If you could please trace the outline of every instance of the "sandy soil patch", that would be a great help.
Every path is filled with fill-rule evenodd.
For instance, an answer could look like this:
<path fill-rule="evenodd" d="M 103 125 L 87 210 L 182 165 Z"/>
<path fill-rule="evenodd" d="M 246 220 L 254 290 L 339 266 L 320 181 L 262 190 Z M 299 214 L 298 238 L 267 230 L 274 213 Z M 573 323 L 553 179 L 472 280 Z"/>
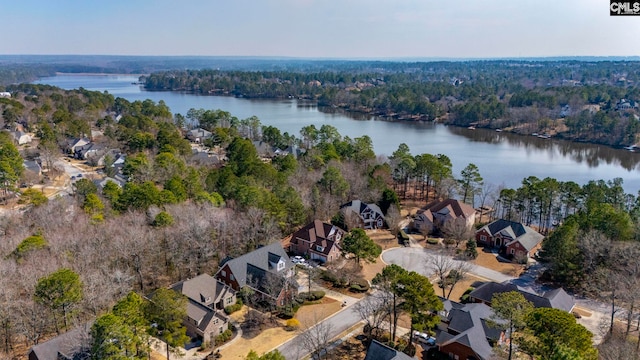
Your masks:
<path fill-rule="evenodd" d="M 478 257 L 474 260 L 471 261 L 477 265 L 485 267 L 493 270 L 498 271 L 506 275 L 517 277 L 525 270 L 523 265 L 517 264 L 498 261 L 498 260 L 495 254 L 484 252 L 482 248 L 478 248 Z"/>
<path fill-rule="evenodd" d="M 296 314 L 295 318 L 299 320 L 302 326 L 313 324 L 315 324 L 318 320 L 326 318 L 331 315 L 337 312 L 341 309 L 341 303 L 334 299 L 324 296 L 319 304 L 307 305 L 301 307 Z"/>
<path fill-rule="evenodd" d="M 260 354 L 270 351 L 284 342 L 292 338 L 296 335 L 295 331 L 287 332 L 281 327 L 263 330 L 259 335 L 249 339 L 242 337 L 236 340 L 229 346 L 220 351 L 223 359 L 244 359 L 251 349 Z"/>

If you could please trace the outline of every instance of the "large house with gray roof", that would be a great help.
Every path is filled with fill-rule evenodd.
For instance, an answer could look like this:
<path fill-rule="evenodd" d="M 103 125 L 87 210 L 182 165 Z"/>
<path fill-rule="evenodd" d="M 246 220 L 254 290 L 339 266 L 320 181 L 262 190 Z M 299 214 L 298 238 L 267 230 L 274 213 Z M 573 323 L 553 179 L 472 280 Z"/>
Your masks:
<path fill-rule="evenodd" d="M 441 322 L 436 329 L 436 345 L 439 351 L 453 359 L 465 360 L 469 359 L 484 360 L 492 359 L 494 346 L 505 341 L 505 332 L 495 325 L 493 309 L 483 303 L 460 304 L 449 300 L 441 299 L 444 303 L 444 309 L 440 312 Z"/>
<path fill-rule="evenodd" d="M 291 300 L 297 293 L 297 286 L 293 278 L 295 265 L 290 259 L 279 242 L 277 242 L 260 248 L 236 258 L 224 259 L 215 277 L 237 291 L 246 286 L 261 295 L 263 299 L 274 303 L 278 306 L 283 306 Z"/>
<path fill-rule="evenodd" d="M 354 214 L 359 218 L 360 226 L 364 229 L 378 229 L 384 227 L 384 215 L 378 205 L 372 203 L 368 204 L 359 200 L 354 200 L 340 206 L 340 208 L 346 216 Z"/>
<path fill-rule="evenodd" d="M 90 333 L 91 323 L 88 323 L 83 326 L 78 327 L 65 333 L 55 337 L 47 341 L 34 346 L 29 350 L 28 357 L 29 360 L 67 360 L 84 359 L 88 356 L 90 341 Z"/>
<path fill-rule="evenodd" d="M 523 295 L 525 299 L 531 302 L 535 308 L 553 308 L 563 310 L 567 312 L 571 312 L 575 305 L 575 301 L 573 297 L 567 293 L 561 288 L 554 289 L 546 292 L 541 295 L 535 293 L 531 290 L 519 287 L 510 283 L 506 283 L 486 282 L 469 293 L 469 298 L 471 302 L 483 303 L 491 307 L 491 302 L 494 295 L 514 291 Z"/>
<path fill-rule="evenodd" d="M 414 358 L 407 355 L 402 352 L 390 347 L 383 344 L 373 339 L 369 346 L 364 360 L 410 360 Z"/>
<path fill-rule="evenodd" d="M 501 255 L 514 260 L 522 262 L 527 262 L 541 246 L 544 236 L 540 234 L 531 228 L 520 223 L 501 219 L 486 225 L 477 231 L 475 237 L 478 244 L 482 246 L 498 248 Z"/>
<path fill-rule="evenodd" d="M 228 329 L 229 318 L 223 313 L 225 307 L 235 304 L 236 300 L 236 291 L 227 285 L 207 274 L 203 274 L 194 278 L 177 283 L 171 286 L 171 289 L 186 296 L 188 300 L 187 305 L 187 317 L 184 322 L 187 329 L 187 335 L 193 338 L 199 338 L 206 342 L 213 342 L 218 335 Z"/>

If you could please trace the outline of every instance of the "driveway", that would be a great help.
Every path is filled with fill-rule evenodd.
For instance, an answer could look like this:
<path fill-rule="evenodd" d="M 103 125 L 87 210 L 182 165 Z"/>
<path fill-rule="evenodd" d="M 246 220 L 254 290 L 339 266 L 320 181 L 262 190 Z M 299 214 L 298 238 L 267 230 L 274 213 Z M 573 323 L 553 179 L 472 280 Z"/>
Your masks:
<path fill-rule="evenodd" d="M 434 270 L 430 263 L 437 254 L 421 247 L 407 247 L 403 248 L 393 248 L 386 251 L 382 254 L 383 261 L 387 264 L 396 264 L 410 271 L 414 271 L 426 276 L 430 277 L 434 274 Z M 512 281 L 516 278 L 491 269 L 473 264 L 470 264 L 470 269 L 469 273 L 475 276 L 500 283 L 507 281 Z M 461 262 L 458 260 L 452 260 L 456 262 Z"/>

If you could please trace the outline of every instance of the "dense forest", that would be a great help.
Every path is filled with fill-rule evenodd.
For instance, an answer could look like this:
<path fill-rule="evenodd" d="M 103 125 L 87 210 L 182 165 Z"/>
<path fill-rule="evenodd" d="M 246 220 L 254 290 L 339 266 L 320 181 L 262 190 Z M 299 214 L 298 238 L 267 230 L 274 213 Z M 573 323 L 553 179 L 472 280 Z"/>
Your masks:
<path fill-rule="evenodd" d="M 620 178 L 610 182 L 594 181 L 584 185 L 550 179 L 525 178 L 520 189 L 499 189 L 482 181 L 482 170 L 469 163 L 460 174 L 454 174 L 447 154 L 413 154 L 404 143 L 389 158 L 375 157 L 369 137 L 348 138 L 329 125 L 304 127 L 299 134 L 282 134 L 278 128 L 261 125 L 258 118 L 239 119 L 222 110 L 191 109 L 186 116 L 174 115 L 164 103 L 147 100 L 131 102 L 105 93 L 77 90 L 64 91 L 47 85 L 7 85 L 13 97 L 0 99 L 0 123 L 5 128 L 21 127 L 37 136 L 33 146 L 17 148 L 7 136 L 0 136 L 0 170 L 4 202 L 19 193 L 26 210 L 6 212 L 0 218 L 0 287 L 0 353 L 10 353 L 38 343 L 55 334 L 99 316 L 132 291 L 143 294 L 198 274 L 216 272 L 220 259 L 236 256 L 281 239 L 312 219 L 334 220 L 340 205 L 354 198 L 380 204 L 391 227 L 401 219 L 395 205 L 400 199 L 431 200 L 437 197 L 456 197 L 475 205 L 497 208 L 493 216 L 522 221 L 550 234 L 542 255 L 552 263 L 549 279 L 598 296 L 609 297 L 614 289 L 599 294 L 593 289 L 605 269 L 620 269 L 617 274 L 628 272 L 637 257 L 629 248 L 638 249 L 640 205 L 634 194 L 624 194 Z M 90 135 L 95 142 L 127 153 L 122 171 L 128 182 L 121 188 L 109 181 L 101 190 L 88 178 L 74 182 L 74 194 L 49 200 L 37 191 L 18 187 L 25 179 L 20 160 L 40 158 L 48 176 L 38 181 L 53 181 L 64 174 L 54 163 L 64 156 L 69 139 Z M 224 158 L 223 162 L 204 166 L 194 159 L 191 144 L 185 139 L 187 120 L 213 133 L 203 144 Z M 39 284 L 62 274 L 79 285 L 73 300 L 62 306 L 44 300 Z M 279 149 L 301 148 L 298 157 L 291 153 L 266 160 L 253 143 L 261 141 Z M 105 175 L 113 171 L 106 160 Z M 633 315 L 635 304 L 627 302 Z M 620 252 L 625 261 L 613 257 Z"/>
<path fill-rule="evenodd" d="M 640 76 L 640 63 L 623 61 L 515 61 L 434 62 L 416 63 L 391 63 L 383 62 L 345 65 L 324 71 L 250 71 L 188 70 L 159 72 L 143 77 L 146 89 L 186 91 L 204 94 L 260 98 L 284 98 L 291 97 L 315 100 L 322 106 L 404 120 L 435 121 L 462 126 L 486 127 L 526 134 L 543 134 L 573 140 L 620 146 L 635 144 L 640 127 L 637 102 L 640 98 L 640 91 L 637 86 Z"/>

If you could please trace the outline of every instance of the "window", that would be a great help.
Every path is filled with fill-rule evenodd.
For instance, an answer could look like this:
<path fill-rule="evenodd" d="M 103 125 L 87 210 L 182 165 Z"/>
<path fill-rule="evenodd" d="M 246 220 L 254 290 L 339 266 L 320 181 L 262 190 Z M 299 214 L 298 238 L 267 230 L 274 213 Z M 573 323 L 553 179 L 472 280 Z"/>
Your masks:
<path fill-rule="evenodd" d="M 283 269 L 284 269 L 285 265 L 284 261 L 282 260 L 280 260 L 277 265 L 277 270 L 279 271 Z"/>
<path fill-rule="evenodd" d="M 226 277 L 226 272 L 227 271 L 223 270 L 222 269 L 221 274 L 223 277 Z"/>
<path fill-rule="evenodd" d="M 317 245 L 316 248 L 316 250 L 321 252 L 324 251 L 324 247 Z"/>
<path fill-rule="evenodd" d="M 486 242 L 487 238 L 486 235 L 480 235 L 480 239 L 482 242 Z"/>
<path fill-rule="evenodd" d="M 233 282 L 235 279 L 235 278 L 233 274 L 230 274 L 230 278 Z"/>
<path fill-rule="evenodd" d="M 515 253 L 515 249 L 511 249 L 510 251 L 512 255 Z"/>

